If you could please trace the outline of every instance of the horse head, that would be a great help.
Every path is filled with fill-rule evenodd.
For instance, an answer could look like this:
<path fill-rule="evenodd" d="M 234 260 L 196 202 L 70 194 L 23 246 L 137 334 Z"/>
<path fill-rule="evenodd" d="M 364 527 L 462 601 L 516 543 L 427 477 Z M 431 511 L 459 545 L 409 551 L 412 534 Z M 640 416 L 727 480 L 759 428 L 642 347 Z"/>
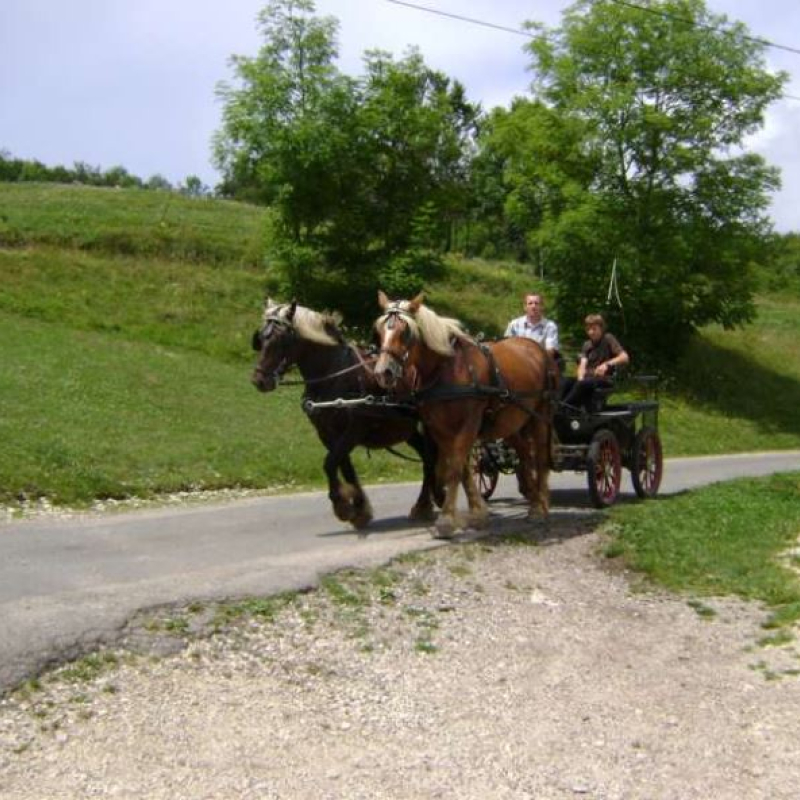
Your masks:
<path fill-rule="evenodd" d="M 254 332 L 252 339 L 252 349 L 258 353 L 258 359 L 252 377 L 252 382 L 260 392 L 269 392 L 276 388 L 282 376 L 294 362 L 294 347 L 296 335 L 294 321 L 297 305 L 296 300 L 289 304 L 278 304 L 267 298 L 262 320 L 262 326 Z"/>
<path fill-rule="evenodd" d="M 421 293 L 411 300 L 390 301 L 384 291 L 378 291 L 379 306 L 384 313 L 375 321 L 375 331 L 379 348 L 379 355 L 374 368 L 374 375 L 379 385 L 386 390 L 393 390 L 413 367 L 421 342 L 420 332 L 415 317 L 422 305 L 423 297 Z"/>
<path fill-rule="evenodd" d="M 296 301 L 286 304 L 278 304 L 268 298 L 263 312 L 262 325 L 253 335 L 252 346 L 259 356 L 252 378 L 253 384 L 261 391 L 267 392 L 275 389 L 284 373 L 296 363 L 303 372 L 314 351 L 328 352 L 345 341 L 337 325 L 338 321 L 333 315 L 320 313 L 299 305 Z"/>

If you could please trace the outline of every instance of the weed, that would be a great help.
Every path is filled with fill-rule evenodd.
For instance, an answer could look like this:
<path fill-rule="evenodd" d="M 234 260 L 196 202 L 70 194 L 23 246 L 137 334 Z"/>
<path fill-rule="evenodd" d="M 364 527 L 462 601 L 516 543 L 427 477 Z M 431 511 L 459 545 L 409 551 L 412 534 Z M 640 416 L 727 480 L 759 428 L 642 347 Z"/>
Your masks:
<path fill-rule="evenodd" d="M 331 599 L 333 603 L 340 606 L 355 607 L 361 607 L 365 605 L 366 599 L 363 595 L 351 589 L 347 584 L 344 575 L 341 576 L 331 575 L 323 578 L 320 583 L 321 590 Z M 347 574 L 352 577 L 351 573 Z"/>
<path fill-rule="evenodd" d="M 447 567 L 452 575 L 458 578 L 464 578 L 469 576 L 473 574 L 472 568 L 465 564 L 452 564 Z"/>
<path fill-rule="evenodd" d="M 117 667 L 119 663 L 119 657 L 114 653 L 106 651 L 87 655 L 56 672 L 56 677 L 69 683 L 83 683 L 93 681 L 102 674 Z"/>
<path fill-rule="evenodd" d="M 689 600 L 688 605 L 695 610 L 696 613 L 702 618 L 707 619 L 711 619 L 715 617 L 717 613 L 715 609 L 698 600 Z"/>
<path fill-rule="evenodd" d="M 772 635 L 763 637 L 758 640 L 758 645 L 762 647 L 779 647 L 791 643 L 794 639 L 794 637 L 790 631 L 784 630 Z"/>
<path fill-rule="evenodd" d="M 186 634 L 189 630 L 189 622 L 184 618 L 181 617 L 177 618 L 170 618 L 164 621 L 163 626 L 166 631 L 177 634 Z"/>

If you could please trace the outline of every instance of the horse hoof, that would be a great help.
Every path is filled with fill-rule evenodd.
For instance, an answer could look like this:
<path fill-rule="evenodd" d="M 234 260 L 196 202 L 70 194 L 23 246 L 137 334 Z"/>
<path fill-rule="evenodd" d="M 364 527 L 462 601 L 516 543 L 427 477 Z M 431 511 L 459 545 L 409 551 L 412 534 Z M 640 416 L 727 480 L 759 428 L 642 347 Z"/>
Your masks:
<path fill-rule="evenodd" d="M 355 529 L 360 530 L 368 527 L 373 518 L 372 513 L 361 513 L 354 516 L 350 521 Z"/>
<path fill-rule="evenodd" d="M 454 520 L 451 518 L 440 516 L 437 520 L 433 532 L 433 538 L 440 539 L 451 539 L 455 535 L 456 527 Z"/>
<path fill-rule="evenodd" d="M 431 506 L 415 506 L 411 510 L 409 514 L 409 521 L 433 522 L 436 518 L 436 513 Z"/>
<path fill-rule="evenodd" d="M 356 515 L 352 505 L 346 504 L 336 504 L 333 509 L 336 517 L 343 522 L 353 522 Z"/>

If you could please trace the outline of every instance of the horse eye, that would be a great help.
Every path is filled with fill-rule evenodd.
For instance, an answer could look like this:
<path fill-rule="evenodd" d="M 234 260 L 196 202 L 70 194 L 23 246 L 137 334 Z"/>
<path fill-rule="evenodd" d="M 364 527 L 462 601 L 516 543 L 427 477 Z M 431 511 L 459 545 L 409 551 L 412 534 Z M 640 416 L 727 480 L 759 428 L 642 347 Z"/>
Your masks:
<path fill-rule="evenodd" d="M 261 335 L 259 331 L 256 331 L 253 333 L 251 345 L 254 351 L 260 351 L 263 345 L 263 341 Z"/>

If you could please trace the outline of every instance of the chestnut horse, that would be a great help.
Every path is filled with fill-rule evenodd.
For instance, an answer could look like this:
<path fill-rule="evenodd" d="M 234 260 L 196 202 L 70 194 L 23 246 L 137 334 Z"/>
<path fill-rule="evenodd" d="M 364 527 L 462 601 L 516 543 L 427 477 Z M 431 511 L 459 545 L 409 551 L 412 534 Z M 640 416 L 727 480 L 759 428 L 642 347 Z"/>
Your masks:
<path fill-rule="evenodd" d="M 268 392 L 276 388 L 287 369 L 297 364 L 305 385 L 304 400 L 321 402 L 383 394 L 365 360 L 365 353 L 346 341 L 337 326 L 335 319 L 295 304 L 279 304 L 267 299 L 261 327 L 253 336 L 253 349 L 260 354 L 251 380 L 259 391 Z M 432 503 L 434 491 L 435 445 L 424 435 L 414 410 L 359 406 L 332 407 L 312 410 L 304 403 L 304 408 L 328 452 L 323 463 L 329 486 L 329 496 L 336 516 L 360 529 L 368 525 L 372 518 L 372 510 L 349 456 L 355 447 L 386 448 L 406 442 L 418 453 L 423 464 L 423 484 L 418 498 L 410 513 L 411 520 L 432 520 L 435 515 Z"/>
<path fill-rule="evenodd" d="M 401 380 L 413 386 L 420 418 L 435 441 L 438 452 L 436 480 L 447 492 L 436 526 L 438 537 L 450 537 L 457 526 L 455 511 L 459 480 L 464 485 L 469 505 L 469 524 L 477 527 L 484 524 L 488 515 L 487 505 L 476 488 L 468 460 L 475 440 L 506 439 L 519 454 L 521 489 L 530 502 L 529 519 L 538 508 L 546 518 L 549 508 L 550 440 L 557 379 L 549 356 L 541 346 L 530 339 L 514 338 L 481 345 L 466 334 L 456 320 L 441 317 L 422 304 L 423 296 L 391 303 L 383 291 L 377 295 L 383 313 L 374 324 L 381 350 L 374 373 L 381 386 L 391 391 Z"/>

